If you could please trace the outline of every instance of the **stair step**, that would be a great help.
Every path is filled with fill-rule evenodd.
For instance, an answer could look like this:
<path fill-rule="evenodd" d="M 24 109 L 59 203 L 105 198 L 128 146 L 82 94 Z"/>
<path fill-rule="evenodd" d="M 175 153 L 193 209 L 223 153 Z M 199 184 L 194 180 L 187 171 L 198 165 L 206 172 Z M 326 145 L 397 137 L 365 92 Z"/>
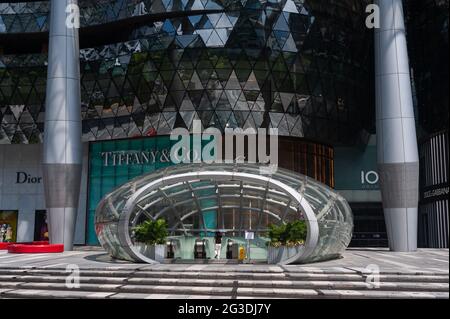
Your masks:
<path fill-rule="evenodd" d="M 124 293 L 106 292 L 84 291 L 53 290 L 44 290 L 32 289 L 28 290 L 18 289 L 0 289 L 0 299 L 5 298 L 55 298 L 62 299 L 60 298 L 69 299 L 103 299 L 107 298 L 118 299 L 208 299 L 212 298 L 217 299 L 229 299 L 232 297 L 226 296 L 191 295 L 175 294 L 146 294 Z"/>
<path fill-rule="evenodd" d="M 122 277 L 153 278 L 177 278 L 196 279 L 200 278 L 209 279 L 225 279 L 229 278 L 238 279 L 260 279 L 273 280 L 282 279 L 287 276 L 283 273 L 246 273 L 224 272 L 223 273 L 194 271 L 190 272 L 170 272 L 148 271 L 139 271 L 135 272 L 131 271 L 98 271 L 84 270 L 85 269 L 79 271 L 81 276 L 107 277 Z M 64 270 L 35 269 L 19 270 L 4 270 L 0 270 L 0 275 L 40 275 L 67 276 L 68 273 Z"/>
<path fill-rule="evenodd" d="M 84 291 L 50 290 L 24 289 L 0 289 L 0 298 L 40 298 L 58 298 L 95 299 L 103 299 L 115 293 L 111 292 L 90 292 Z"/>
<path fill-rule="evenodd" d="M 277 288 L 310 289 L 346 289 L 361 290 L 372 289 L 365 281 L 312 281 L 264 280 L 230 280 L 190 279 L 164 278 L 160 279 L 154 278 L 136 278 L 114 277 L 82 277 L 80 279 L 80 283 L 85 284 L 93 284 L 106 285 L 110 284 L 121 285 L 129 284 L 138 285 L 166 286 L 171 285 L 217 287 L 236 287 Z M 449 287 L 448 283 L 410 282 L 382 282 L 377 290 L 412 291 L 448 291 Z M 66 283 L 66 276 L 45 276 L 41 277 L 28 275 L 22 276 L 8 275 L 10 276 L 0 275 L 0 288 L 2 283 L 13 282 L 42 283 Z"/>
<path fill-rule="evenodd" d="M 64 268 L 40 268 L 36 267 L 18 268 L 0 268 L 0 298 L 178 298 L 182 299 L 195 298 L 327 298 L 333 299 L 414 298 L 449 298 L 449 274 L 426 272 L 382 272 L 379 277 L 379 287 L 373 289 L 366 283 L 367 275 L 355 270 L 335 268 L 324 271 L 310 268 L 291 272 L 278 267 L 258 268 L 251 269 L 245 265 L 241 268 L 206 268 L 196 265 L 182 269 L 175 266 L 168 271 L 163 267 L 151 268 L 145 265 L 140 269 L 130 269 L 115 267 L 108 269 L 80 269 L 80 287 L 71 289 L 66 284 L 66 278 L 70 273 Z"/>
<path fill-rule="evenodd" d="M 250 296 L 256 295 L 265 296 L 276 296 L 280 297 L 293 298 L 309 296 L 319 296 L 318 291 L 353 291 L 355 295 L 363 295 L 367 292 L 380 291 L 402 294 L 406 292 L 433 294 L 438 292 L 447 293 L 448 298 L 448 290 L 442 289 L 436 291 L 435 287 L 429 287 L 430 289 L 418 291 L 413 287 L 399 291 L 394 287 L 384 287 L 393 289 L 375 289 L 357 290 L 350 287 L 327 287 L 323 288 L 319 286 L 298 288 L 297 287 L 271 288 L 267 287 L 263 288 L 259 287 L 239 287 L 195 286 L 179 284 L 175 285 L 162 285 L 128 284 L 124 285 L 116 284 L 94 284 L 80 283 L 80 286 L 72 289 L 67 287 L 66 283 L 30 282 L 1 282 L 0 289 L 16 289 L 39 290 L 59 290 L 82 291 L 104 292 L 147 293 L 189 294 L 210 295 L 232 295 L 236 290 L 238 294 Z"/>
<path fill-rule="evenodd" d="M 327 268 L 305 267 L 284 266 L 283 268 L 286 273 L 299 274 L 307 274 L 311 273 L 324 274 L 363 274 L 366 272 L 365 268 L 361 268 L 357 267 L 353 268 Z M 385 269 L 380 269 L 380 274 L 385 275 L 427 275 L 432 276 L 436 275 L 441 276 L 449 276 L 449 272 L 443 270 L 437 271 L 423 270 L 419 270 L 407 269 L 400 271 Z"/>
<path fill-rule="evenodd" d="M 314 280 L 318 281 L 321 280 L 328 281 L 332 280 L 341 281 L 356 281 L 360 280 L 365 281 L 368 275 L 350 274 L 338 274 L 334 275 L 324 274 L 320 274 L 286 273 L 286 280 Z M 387 275 L 379 274 L 379 280 L 383 282 L 426 282 L 445 283 L 449 282 L 449 276 L 433 275 L 392 275 Z"/>
<path fill-rule="evenodd" d="M 84 277 L 112 277 L 125 278 L 129 277 L 138 278 L 156 278 L 207 279 L 224 280 L 228 279 L 237 280 L 278 280 L 301 281 L 366 281 L 366 275 L 358 274 L 350 274 L 296 273 L 264 273 L 232 272 L 213 272 L 191 271 L 173 271 L 169 272 L 161 271 L 110 270 L 86 270 L 82 269 L 79 274 Z M 421 275 L 399 274 L 381 274 L 379 278 L 381 282 L 422 282 L 445 283 L 449 283 L 449 277 L 445 275 Z M 48 275 L 57 276 L 67 276 L 68 273 L 64 270 L 58 269 L 0 269 L 0 275 L 29 275 L 44 276 Z"/>
<path fill-rule="evenodd" d="M 118 292 L 107 291 L 103 292 L 84 290 L 67 290 L 62 288 L 50 290 L 48 289 L 39 289 L 39 285 L 33 288 L 27 289 L 0 289 L 0 298 L 88 298 L 92 299 L 105 298 L 138 298 L 137 296 L 148 298 L 159 298 L 166 296 L 183 299 L 194 298 L 197 296 L 205 298 L 226 298 L 226 295 L 210 295 L 211 290 L 189 289 L 185 289 L 185 287 L 172 287 L 172 289 L 158 290 L 149 290 L 144 293 L 139 293 L 122 291 Z M 310 298 L 355 299 L 393 299 L 448 299 L 448 293 L 440 292 L 413 292 L 407 291 L 403 292 L 389 291 L 364 291 L 342 290 L 310 290 L 306 289 L 300 290 L 278 289 L 239 288 L 236 292 L 237 298 L 298 298 Z"/>
<path fill-rule="evenodd" d="M 143 266 L 143 268 L 103 267 L 105 268 L 81 268 L 81 271 L 88 273 L 121 273 L 125 274 L 134 273 L 173 273 L 177 274 L 202 272 L 205 273 L 223 273 L 248 274 L 290 274 L 299 276 L 312 274 L 325 275 L 364 275 L 364 271 L 359 269 L 335 268 L 328 269 L 314 268 L 289 268 L 285 270 L 277 266 L 266 267 L 262 268 L 255 268 L 250 265 L 241 265 L 237 267 L 226 268 L 222 267 L 215 268 L 210 266 L 194 265 L 177 269 L 177 265 L 173 265 L 169 268 L 158 265 L 148 268 L 153 266 Z M 417 271 L 413 270 L 397 271 L 385 270 L 387 271 L 380 271 L 380 275 L 406 275 L 415 276 L 419 275 L 424 276 L 449 276 L 449 272 L 443 271 Z M 0 274 L 4 272 L 27 272 L 31 271 L 54 272 L 65 272 L 67 268 L 57 267 L 36 267 L 28 266 L 19 268 L 13 267 L 7 267 L 0 269 Z"/>

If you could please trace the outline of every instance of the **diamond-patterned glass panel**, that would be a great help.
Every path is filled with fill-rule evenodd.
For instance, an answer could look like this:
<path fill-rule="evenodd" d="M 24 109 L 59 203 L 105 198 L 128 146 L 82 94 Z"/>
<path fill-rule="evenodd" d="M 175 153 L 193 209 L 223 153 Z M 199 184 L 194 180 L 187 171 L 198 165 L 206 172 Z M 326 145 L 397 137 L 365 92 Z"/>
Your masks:
<path fill-rule="evenodd" d="M 126 41 L 81 49 L 81 109 L 83 120 L 83 140 L 95 140 L 167 134 L 177 127 L 191 128 L 193 120 L 200 119 L 204 128 L 213 126 L 223 130 L 228 127 L 278 128 L 281 135 L 302 137 L 332 143 L 353 143 L 370 117 L 372 102 L 369 86 L 372 44 L 364 25 L 365 1 L 349 0 L 332 3 L 328 1 L 285 0 L 263 1 L 256 0 L 136 1 L 102 0 L 95 3 L 80 0 L 82 26 L 94 25 L 116 20 L 128 25 L 139 15 L 149 18 L 144 22 L 136 24 Z M 30 54 L 2 55 L 0 50 L 0 143 L 37 143 L 43 141 L 43 129 L 47 56 L 43 54 Z M 48 2 L 0 4 L 0 33 L 28 32 L 45 31 L 47 27 Z M 34 23 L 25 22 L 32 14 Z"/>

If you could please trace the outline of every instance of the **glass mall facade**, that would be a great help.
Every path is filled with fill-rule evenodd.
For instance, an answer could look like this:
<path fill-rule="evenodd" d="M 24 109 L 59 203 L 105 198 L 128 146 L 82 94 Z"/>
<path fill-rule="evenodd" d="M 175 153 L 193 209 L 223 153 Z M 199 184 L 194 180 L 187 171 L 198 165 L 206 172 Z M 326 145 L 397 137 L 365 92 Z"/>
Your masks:
<path fill-rule="evenodd" d="M 80 33 L 81 93 L 81 109 L 83 120 L 83 140 L 88 141 L 152 135 L 152 131 L 166 135 L 175 127 L 191 128 L 193 119 L 200 119 L 205 127 L 278 128 L 281 135 L 308 138 L 328 143 L 353 143 L 367 120 L 368 79 L 370 75 L 370 39 L 365 37 L 363 1 L 346 1 L 330 6 L 323 6 L 321 1 L 275 1 L 271 2 L 249 1 L 102 1 L 92 6 L 90 1 L 80 1 L 81 25 Z M 0 10 L 2 37 L 9 41 L 7 46 L 2 46 L 1 63 L 1 96 L 2 114 L 5 119 L 0 131 L 0 140 L 4 143 L 42 143 L 47 57 L 45 40 L 35 46 L 35 51 L 20 55 L 22 43 L 13 39 L 33 31 L 48 31 L 49 1 L 2 4 Z M 111 22 L 110 31 L 100 26 Z M 30 33 L 30 50 L 34 44 Z M 107 39 L 115 32 L 116 39 Z"/>
<path fill-rule="evenodd" d="M 449 182 L 448 163 L 449 145 L 448 141 L 449 119 L 449 78 L 448 73 L 449 39 L 448 35 L 449 17 L 449 0 L 445 1 L 411 1 L 408 5 L 408 28 L 410 35 L 410 55 L 413 69 L 417 99 L 417 107 L 419 130 L 421 165 L 421 173 L 419 246 L 424 247 L 449 248 L 449 215 L 448 196 Z"/>

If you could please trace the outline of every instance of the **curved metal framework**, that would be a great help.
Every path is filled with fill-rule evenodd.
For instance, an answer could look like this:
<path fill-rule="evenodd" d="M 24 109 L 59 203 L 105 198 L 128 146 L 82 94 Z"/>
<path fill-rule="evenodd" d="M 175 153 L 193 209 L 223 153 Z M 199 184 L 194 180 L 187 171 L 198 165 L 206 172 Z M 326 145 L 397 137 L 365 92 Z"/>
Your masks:
<path fill-rule="evenodd" d="M 353 224 L 351 211 L 344 198 L 325 185 L 303 175 L 279 168 L 275 174 L 261 175 L 260 166 L 255 164 L 236 165 L 232 164 L 192 164 L 168 167 L 130 181 L 104 197 L 97 208 L 95 221 L 97 235 L 102 246 L 114 257 L 127 260 L 151 263 L 156 262 L 143 254 L 134 240 L 133 227 L 146 219 L 164 218 L 168 221 L 171 238 L 206 238 L 218 230 L 222 231 L 230 238 L 242 238 L 245 231 L 250 230 L 256 233 L 257 240 L 263 242 L 268 240 L 264 237 L 270 223 L 279 224 L 303 218 L 307 222 L 308 232 L 305 244 L 294 256 L 287 257 L 280 263 L 303 263 L 335 258 L 345 249 L 350 242 Z"/>

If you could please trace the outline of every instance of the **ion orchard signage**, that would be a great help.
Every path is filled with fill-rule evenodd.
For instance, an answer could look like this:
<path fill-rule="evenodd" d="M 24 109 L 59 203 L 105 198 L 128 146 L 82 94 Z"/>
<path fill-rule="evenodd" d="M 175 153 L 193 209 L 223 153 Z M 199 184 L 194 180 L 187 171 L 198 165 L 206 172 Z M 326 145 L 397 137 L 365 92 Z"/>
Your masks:
<path fill-rule="evenodd" d="M 379 190 L 379 175 L 377 171 L 377 158 L 376 145 L 369 145 L 363 150 L 347 147 L 335 147 L 335 183 L 336 189 L 345 190 Z"/>
<path fill-rule="evenodd" d="M 364 185 L 366 184 L 373 185 L 377 184 L 379 180 L 379 174 L 375 171 L 367 171 L 362 170 L 361 173 L 361 184 Z"/>

